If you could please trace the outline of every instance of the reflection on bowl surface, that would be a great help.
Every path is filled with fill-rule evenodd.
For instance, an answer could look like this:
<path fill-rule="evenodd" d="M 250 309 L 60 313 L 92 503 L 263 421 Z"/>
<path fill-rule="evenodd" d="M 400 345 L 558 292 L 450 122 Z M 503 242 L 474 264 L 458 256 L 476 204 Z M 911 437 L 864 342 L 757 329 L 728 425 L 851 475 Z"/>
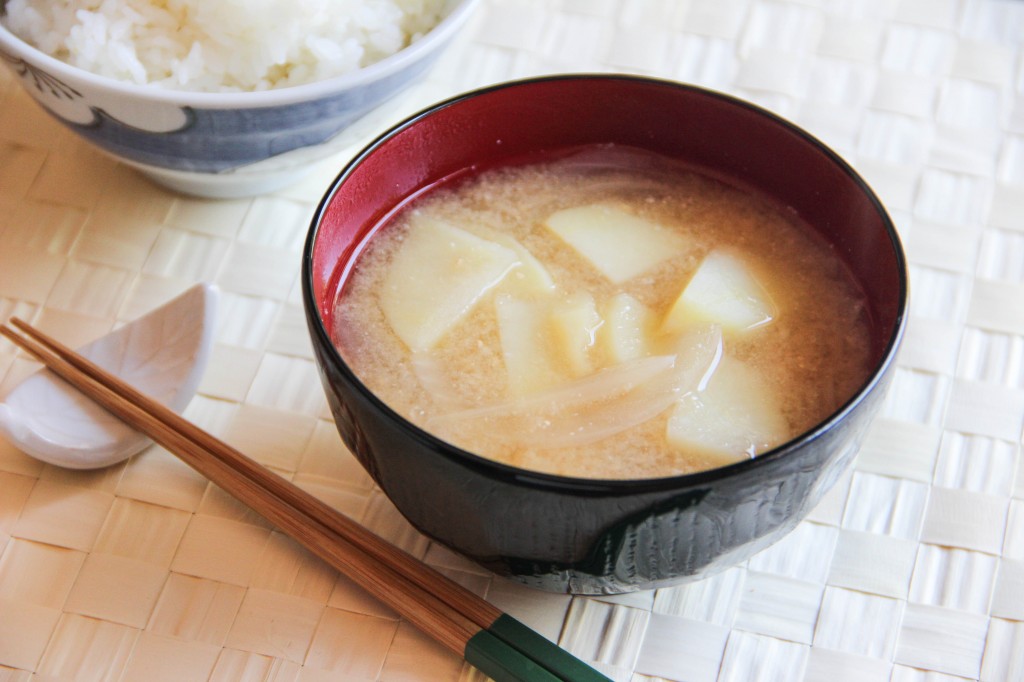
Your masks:
<path fill-rule="evenodd" d="M 208 196 L 251 194 L 291 182 L 309 168 L 309 161 L 333 152 L 327 143 L 342 130 L 422 77 L 463 25 L 476 0 L 447 1 L 442 21 L 424 36 L 398 52 L 357 71 L 316 82 L 260 92 L 187 92 L 124 82 L 86 72 L 47 55 L 23 41 L 0 24 L 0 57 L 17 76 L 28 93 L 50 114 L 101 149 L 148 174 L 153 179 L 178 190 Z"/>
<path fill-rule="evenodd" d="M 439 104 L 386 132 L 346 166 L 327 193 L 313 221 L 303 257 L 304 302 L 315 353 L 331 409 L 344 441 L 398 508 L 422 532 L 496 572 L 543 589 L 581 593 L 614 593 L 667 585 L 704 576 L 744 560 L 791 530 L 816 504 L 852 461 L 864 432 L 885 395 L 905 322 L 907 291 L 906 265 L 896 231 L 875 195 L 845 162 L 804 131 L 761 109 L 731 97 L 682 84 L 628 76 L 580 75 L 549 77 L 495 86 Z M 504 165 L 540 152 L 610 144 L 645 150 L 763 194 L 791 210 L 829 242 L 863 289 L 871 324 L 870 370 L 851 399 L 799 436 L 755 458 L 702 472 L 657 478 L 604 480 L 538 473 L 488 460 L 450 445 L 404 419 L 368 389 L 339 352 L 334 336 L 336 302 L 355 258 L 376 228 L 420 191 L 476 168 Z"/>

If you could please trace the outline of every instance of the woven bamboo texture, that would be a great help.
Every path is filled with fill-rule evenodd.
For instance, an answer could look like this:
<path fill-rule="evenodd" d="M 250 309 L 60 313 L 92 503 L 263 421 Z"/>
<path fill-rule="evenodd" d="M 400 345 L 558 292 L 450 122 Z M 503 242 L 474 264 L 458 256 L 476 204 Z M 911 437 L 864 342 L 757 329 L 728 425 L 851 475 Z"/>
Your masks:
<path fill-rule="evenodd" d="M 17 314 L 71 345 L 80 345 L 174 296 L 195 281 L 213 281 L 223 290 L 212 361 L 187 416 L 623 682 L 935 682 L 1024 680 L 1024 466 L 1020 463 L 1024 420 L 1024 3 L 1014 0 L 485 0 L 463 35 L 423 83 L 376 112 L 341 139 L 337 153 L 297 186 L 248 200 L 202 201 L 168 193 L 91 149 L 40 112 L 6 71 L 0 77 L 0 318 Z M 494 577 L 415 533 L 343 448 L 325 407 L 299 305 L 299 251 L 313 207 L 344 161 L 377 133 L 428 103 L 471 88 L 513 78 L 569 71 L 624 71 L 691 82 L 750 99 L 804 126 L 848 159 L 880 194 L 906 242 L 912 278 L 911 321 L 892 392 L 852 469 L 794 533 L 750 560 L 701 583 L 612 598 L 577 598 L 536 592 Z M 126 463 L 96 472 L 72 472 L 37 463 L 0 438 L 0 682 L 79 680 L 113 682 L 474 681 L 480 676 L 161 449 L 155 446 Z M 36 367 L 8 344 L 0 344 L 0 396 Z"/>

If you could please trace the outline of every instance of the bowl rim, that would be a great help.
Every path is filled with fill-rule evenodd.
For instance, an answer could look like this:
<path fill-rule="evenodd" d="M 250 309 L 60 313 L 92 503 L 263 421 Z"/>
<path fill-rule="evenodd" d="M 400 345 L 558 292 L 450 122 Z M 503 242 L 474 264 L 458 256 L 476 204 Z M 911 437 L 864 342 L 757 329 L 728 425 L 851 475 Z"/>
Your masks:
<path fill-rule="evenodd" d="M 763 107 L 735 96 L 700 86 L 662 78 L 631 74 L 603 73 L 569 73 L 538 76 L 501 82 L 464 92 L 431 105 L 404 119 L 381 133 L 347 162 L 328 188 L 313 214 L 302 252 L 301 276 L 302 297 L 310 329 L 327 357 L 364 398 L 411 437 L 442 457 L 474 469 L 489 477 L 502 479 L 532 488 L 564 492 L 580 496 L 625 496 L 638 494 L 673 492 L 705 486 L 721 480 L 742 476 L 771 464 L 821 437 L 834 428 L 867 397 L 886 376 L 893 365 L 908 322 L 909 290 L 908 264 L 902 243 L 894 223 L 879 198 L 862 177 L 840 155 L 804 129 Z M 624 80 L 686 90 L 718 99 L 749 110 L 794 133 L 818 149 L 854 182 L 881 218 L 898 266 L 898 303 L 892 331 L 878 361 L 853 395 L 816 425 L 788 441 L 755 457 L 712 469 L 661 477 L 629 479 L 595 479 L 560 475 L 519 468 L 478 455 L 447 442 L 413 423 L 395 411 L 366 386 L 344 360 L 327 331 L 312 289 L 312 254 L 325 214 L 340 186 L 369 155 L 397 134 L 438 111 L 493 91 L 551 81 L 584 79 Z"/>
<path fill-rule="evenodd" d="M 400 71 L 419 60 L 451 39 L 467 20 L 480 0 L 450 0 L 441 11 L 448 11 L 437 24 L 418 39 L 398 51 L 364 67 L 333 77 L 287 87 L 257 91 L 215 92 L 180 90 L 145 84 L 137 84 L 93 73 L 70 64 L 45 53 L 14 34 L 0 20 L 0 61 L 4 60 L 4 48 L 13 51 L 13 55 L 29 67 L 40 68 L 57 77 L 86 84 L 102 93 L 183 107 L 214 109 L 248 109 L 290 105 L 323 98 L 376 81 Z M 0 17 L 4 14 L 4 2 L 0 1 Z"/>

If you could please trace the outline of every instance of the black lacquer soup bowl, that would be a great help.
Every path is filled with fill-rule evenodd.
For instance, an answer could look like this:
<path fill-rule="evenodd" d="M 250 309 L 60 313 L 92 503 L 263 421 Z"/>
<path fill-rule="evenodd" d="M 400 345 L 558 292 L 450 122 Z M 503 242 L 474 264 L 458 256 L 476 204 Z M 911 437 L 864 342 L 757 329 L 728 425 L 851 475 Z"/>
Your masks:
<path fill-rule="evenodd" d="M 582 594 L 613 593 L 652 588 L 697 579 L 740 562 L 783 536 L 805 517 L 851 463 L 868 424 L 878 410 L 894 370 L 894 359 L 906 321 L 907 275 L 903 251 L 892 222 L 870 187 L 838 156 L 800 128 L 752 104 L 722 94 L 669 81 L 617 75 L 574 75 L 547 77 L 497 85 L 442 102 L 395 126 L 355 157 L 332 184 L 315 215 L 303 253 L 303 296 L 312 343 L 330 407 L 344 442 L 406 518 L 423 533 L 497 573 L 538 588 Z M 873 326 L 872 368 L 853 397 L 813 429 L 754 459 L 695 474 L 645 480 L 592 480 L 534 473 L 490 461 L 443 442 L 399 416 L 366 388 L 332 344 L 333 307 L 352 260 L 373 228 L 417 191 L 477 165 L 492 165 L 540 151 L 600 143 L 630 145 L 663 154 L 761 191 L 794 211 L 833 245 L 864 289 Z"/>

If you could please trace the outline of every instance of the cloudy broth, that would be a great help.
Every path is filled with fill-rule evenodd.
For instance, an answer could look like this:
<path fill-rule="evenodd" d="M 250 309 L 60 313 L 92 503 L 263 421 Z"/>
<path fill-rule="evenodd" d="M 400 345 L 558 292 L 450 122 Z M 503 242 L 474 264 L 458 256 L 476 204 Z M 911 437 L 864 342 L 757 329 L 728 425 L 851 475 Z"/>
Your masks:
<path fill-rule="evenodd" d="M 485 170 L 424 193 L 378 228 L 360 254 L 336 302 L 334 340 L 346 361 L 373 392 L 413 423 L 470 452 L 521 468 L 585 478 L 651 478 L 697 471 L 756 456 L 815 426 L 846 402 L 863 383 L 869 371 L 871 337 L 862 291 L 832 248 L 792 212 L 756 194 L 681 167 L 649 152 L 614 146 L 592 146 L 529 163 Z"/>

